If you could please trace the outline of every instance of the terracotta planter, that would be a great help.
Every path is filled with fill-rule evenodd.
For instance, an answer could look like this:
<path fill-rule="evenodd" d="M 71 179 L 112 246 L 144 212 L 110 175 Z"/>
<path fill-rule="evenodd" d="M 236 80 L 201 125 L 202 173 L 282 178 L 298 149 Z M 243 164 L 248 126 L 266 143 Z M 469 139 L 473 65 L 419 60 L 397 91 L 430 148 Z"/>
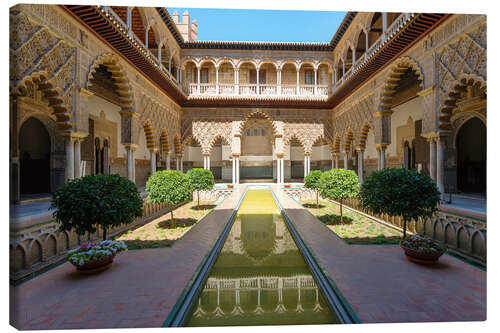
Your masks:
<path fill-rule="evenodd" d="M 285 183 L 284 188 L 289 188 L 292 186 L 290 184 L 286 184 Z"/>
<path fill-rule="evenodd" d="M 70 261 L 76 268 L 78 272 L 89 274 L 103 271 L 109 268 L 112 264 L 116 253 L 115 254 L 108 256 L 104 256 L 97 260 L 91 261 L 88 262 L 81 266 L 78 266 L 74 263 Z"/>
<path fill-rule="evenodd" d="M 438 262 L 439 257 L 443 255 L 445 251 L 444 250 L 440 252 L 434 253 L 423 252 L 408 248 L 400 244 L 401 248 L 405 251 L 405 254 L 408 260 L 416 263 L 423 264 L 434 264 Z"/>
<path fill-rule="evenodd" d="M 227 188 L 231 189 L 235 187 L 231 184 L 229 184 L 228 183 Z"/>

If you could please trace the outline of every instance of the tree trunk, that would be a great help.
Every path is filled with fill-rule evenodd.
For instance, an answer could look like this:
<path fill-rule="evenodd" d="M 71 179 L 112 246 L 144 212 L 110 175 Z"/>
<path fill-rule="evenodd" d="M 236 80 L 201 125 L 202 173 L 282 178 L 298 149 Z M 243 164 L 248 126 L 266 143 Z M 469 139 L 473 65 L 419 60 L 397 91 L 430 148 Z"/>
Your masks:
<path fill-rule="evenodd" d="M 197 196 L 198 204 L 198 208 L 199 210 L 200 202 L 199 204 L 200 200 L 200 193 L 198 189 L 197 191 Z"/>
<path fill-rule="evenodd" d="M 316 208 L 319 208 L 319 201 L 318 196 L 318 192 L 316 189 Z"/>
<path fill-rule="evenodd" d="M 341 197 L 339 201 L 340 203 L 340 223 L 343 224 L 343 220 L 342 209 L 342 199 Z"/>
<path fill-rule="evenodd" d="M 407 222 L 404 218 L 403 223 L 403 239 L 407 238 L 406 237 L 406 230 L 407 226 Z"/>
<path fill-rule="evenodd" d="M 173 210 L 173 206 L 171 206 L 171 212 L 170 210 L 171 216 L 171 227 L 174 228 L 174 221 Z"/>
<path fill-rule="evenodd" d="M 107 229 L 105 228 L 103 228 L 103 240 L 106 240 L 107 234 Z"/>

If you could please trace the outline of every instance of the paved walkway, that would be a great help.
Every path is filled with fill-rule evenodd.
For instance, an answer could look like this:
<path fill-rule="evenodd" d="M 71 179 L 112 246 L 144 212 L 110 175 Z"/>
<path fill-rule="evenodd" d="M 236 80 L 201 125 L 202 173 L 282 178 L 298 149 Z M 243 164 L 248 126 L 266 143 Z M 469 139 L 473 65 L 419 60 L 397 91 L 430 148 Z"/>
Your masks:
<path fill-rule="evenodd" d="M 363 322 L 368 323 L 447 321 L 477 321 L 486 319 L 486 272 L 474 267 L 448 255 L 443 255 L 440 259 L 440 264 L 432 266 L 423 266 L 408 262 L 399 246 L 390 245 L 384 246 L 349 245 L 345 243 L 282 191 L 272 186 L 287 214 L 303 239 L 313 251 L 321 266 L 333 280 Z"/>
<path fill-rule="evenodd" d="M 241 190 L 237 190 L 203 220 L 193 228 L 170 248 L 134 250 L 119 254 L 110 269 L 99 274 L 86 276 L 78 274 L 70 263 L 65 263 L 17 287 L 10 286 L 11 316 L 11 324 L 19 329 L 73 329 L 157 327 L 161 326 L 205 255 L 212 247 L 233 212 L 233 208 L 241 194 Z"/>
<path fill-rule="evenodd" d="M 486 220 L 487 201 L 485 197 L 469 195 L 452 194 L 452 202 L 448 204 L 442 204 L 440 207 L 442 210 L 469 216 L 481 219 Z"/>

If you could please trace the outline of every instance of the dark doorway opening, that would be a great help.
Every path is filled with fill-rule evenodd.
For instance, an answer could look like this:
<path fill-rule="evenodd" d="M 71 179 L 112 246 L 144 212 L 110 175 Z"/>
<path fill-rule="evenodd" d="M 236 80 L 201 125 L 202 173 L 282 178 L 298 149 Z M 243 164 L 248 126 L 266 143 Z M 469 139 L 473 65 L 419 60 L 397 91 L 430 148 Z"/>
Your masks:
<path fill-rule="evenodd" d="M 19 136 L 20 158 L 20 176 L 21 194 L 29 194 L 50 193 L 50 165 L 51 143 L 49 134 L 42 122 L 35 118 L 31 117 L 25 121 L 21 127 Z"/>
<path fill-rule="evenodd" d="M 457 183 L 459 192 L 476 193 L 486 193 L 486 127 L 480 119 L 475 117 L 467 121 L 460 129 L 457 135 L 456 141 L 457 155 Z"/>

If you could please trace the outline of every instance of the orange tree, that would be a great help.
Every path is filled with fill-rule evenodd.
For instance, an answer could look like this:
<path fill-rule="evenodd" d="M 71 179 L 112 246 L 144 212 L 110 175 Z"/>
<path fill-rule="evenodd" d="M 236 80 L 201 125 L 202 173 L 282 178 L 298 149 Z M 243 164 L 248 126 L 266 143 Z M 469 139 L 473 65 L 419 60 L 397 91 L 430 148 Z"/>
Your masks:
<path fill-rule="evenodd" d="M 81 235 L 86 232 L 93 233 L 97 231 L 97 226 L 101 226 L 103 230 L 103 240 L 106 240 L 108 229 L 123 224 L 129 224 L 137 217 L 142 216 L 143 212 L 142 207 L 143 201 L 135 184 L 126 178 L 116 174 L 110 175 L 103 174 L 101 175 L 93 175 L 75 179 L 68 182 L 60 187 L 54 192 L 51 204 L 51 208 L 55 209 L 53 217 L 60 225 L 61 230 L 70 230 L 74 229 L 76 233 Z"/>
<path fill-rule="evenodd" d="M 364 208 L 376 214 L 386 214 L 390 216 L 402 216 L 403 220 L 403 239 L 406 239 L 406 234 L 407 222 L 420 218 L 432 216 L 437 209 L 440 198 L 440 193 L 435 183 L 428 175 L 420 173 L 415 170 L 410 170 L 402 168 L 387 168 L 382 170 L 374 172 L 367 177 L 361 188 L 360 194 L 361 204 Z"/>
<path fill-rule="evenodd" d="M 175 226 L 173 212 L 174 206 L 191 200 L 192 191 L 191 184 L 187 175 L 179 171 L 171 170 L 162 170 L 154 173 L 148 180 L 146 184 L 146 191 L 148 194 L 148 201 L 154 203 L 168 203 L 171 207 L 171 228 Z"/>
<path fill-rule="evenodd" d="M 322 171 L 318 170 L 314 170 L 309 172 L 309 174 L 305 177 L 304 182 L 304 187 L 314 190 L 316 195 L 316 206 L 318 209 L 318 193 L 320 189 L 320 187 L 319 180 L 323 173 Z"/>
<path fill-rule="evenodd" d="M 319 181 L 320 193 L 322 197 L 338 201 L 340 204 L 340 223 L 343 223 L 342 206 L 345 199 L 357 197 L 359 190 L 359 183 L 357 175 L 352 170 L 340 169 L 333 169 L 323 173 Z"/>

